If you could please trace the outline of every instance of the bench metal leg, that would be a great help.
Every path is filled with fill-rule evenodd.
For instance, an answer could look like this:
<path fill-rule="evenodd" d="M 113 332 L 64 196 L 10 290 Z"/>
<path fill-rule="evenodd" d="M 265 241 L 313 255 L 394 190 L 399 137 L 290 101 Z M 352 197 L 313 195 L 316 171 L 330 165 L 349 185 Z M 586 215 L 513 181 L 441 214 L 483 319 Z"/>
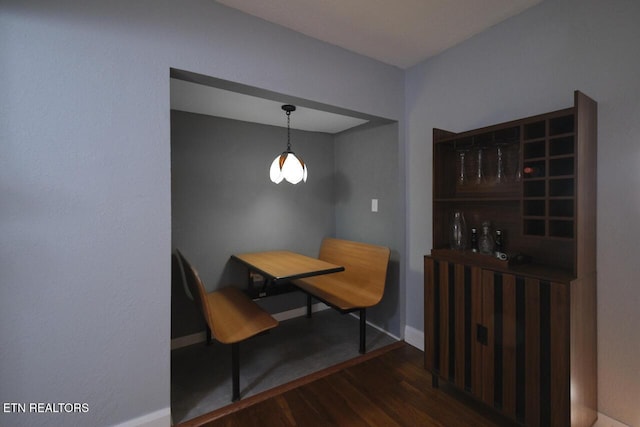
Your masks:
<path fill-rule="evenodd" d="M 364 354 L 366 351 L 366 309 L 362 308 L 364 309 L 360 309 L 360 346 L 359 350 L 360 354 Z"/>
<path fill-rule="evenodd" d="M 206 325 L 206 345 L 211 345 L 212 343 L 212 337 L 211 330 L 208 325 L 207 327 Z"/>
<path fill-rule="evenodd" d="M 310 294 L 307 294 L 307 313 L 306 317 L 309 318 L 313 317 L 312 316 L 312 298 Z"/>
<path fill-rule="evenodd" d="M 240 399 L 239 384 L 239 343 L 231 343 L 232 355 L 232 401 L 236 401 Z"/>

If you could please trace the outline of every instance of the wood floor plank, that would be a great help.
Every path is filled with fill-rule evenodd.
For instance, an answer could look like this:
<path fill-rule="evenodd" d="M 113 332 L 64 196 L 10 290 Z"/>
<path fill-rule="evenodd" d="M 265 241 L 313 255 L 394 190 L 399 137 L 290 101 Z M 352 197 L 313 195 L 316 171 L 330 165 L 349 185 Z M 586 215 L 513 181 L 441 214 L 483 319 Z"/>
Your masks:
<path fill-rule="evenodd" d="M 348 425 L 356 427 L 367 427 L 368 423 L 360 415 L 361 411 L 351 405 L 349 400 L 357 398 L 357 389 L 342 390 L 348 394 L 347 400 L 341 395 L 337 393 L 337 381 L 333 381 L 328 382 L 326 378 L 315 382 L 313 387 L 307 387 L 303 388 L 302 392 L 306 393 L 309 398 L 309 402 L 312 402 L 320 408 L 318 409 L 329 416 L 331 421 L 330 425 Z"/>
<path fill-rule="evenodd" d="M 407 384 L 400 382 L 386 389 L 384 393 L 380 393 L 377 389 L 369 387 L 363 387 L 359 385 L 369 396 L 370 401 L 378 408 L 396 421 L 398 425 L 403 426 L 413 425 L 414 426 L 440 426 L 441 424 L 430 415 L 428 409 L 421 404 L 419 393 L 413 393 L 414 388 Z M 383 424 L 371 424 L 374 426 Z"/>
<path fill-rule="evenodd" d="M 383 408 L 376 404 L 375 394 L 371 394 L 369 390 L 363 389 L 359 381 L 353 381 L 354 377 L 349 377 L 345 375 L 333 378 L 328 383 L 332 385 L 333 392 L 347 403 L 352 410 L 360 415 L 361 418 L 370 426 L 382 424 L 389 427 L 400 426 L 389 413 L 386 412 Z"/>

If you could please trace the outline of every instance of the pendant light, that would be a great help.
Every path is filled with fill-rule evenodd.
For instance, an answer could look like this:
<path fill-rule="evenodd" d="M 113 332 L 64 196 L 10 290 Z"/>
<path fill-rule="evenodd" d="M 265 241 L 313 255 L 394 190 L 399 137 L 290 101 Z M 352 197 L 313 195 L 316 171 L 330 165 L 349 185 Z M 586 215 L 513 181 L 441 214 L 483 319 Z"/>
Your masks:
<path fill-rule="evenodd" d="M 291 112 L 296 110 L 296 106 L 287 104 L 281 107 L 286 112 L 287 120 L 287 149 L 281 154 L 276 157 L 272 163 L 270 169 L 270 180 L 278 185 L 283 179 L 292 184 L 296 184 L 302 181 L 306 182 L 307 178 L 307 168 L 303 160 L 299 158 L 291 151 L 290 136 L 290 116 Z"/>

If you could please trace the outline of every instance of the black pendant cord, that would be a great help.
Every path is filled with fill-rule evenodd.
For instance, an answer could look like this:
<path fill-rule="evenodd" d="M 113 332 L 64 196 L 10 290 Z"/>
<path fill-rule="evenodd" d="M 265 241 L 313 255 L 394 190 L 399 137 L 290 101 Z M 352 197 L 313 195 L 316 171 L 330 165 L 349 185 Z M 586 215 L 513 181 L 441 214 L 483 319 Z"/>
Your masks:
<path fill-rule="evenodd" d="M 287 119 L 287 152 L 291 152 L 290 135 L 290 116 L 291 112 L 296 110 L 296 108 L 294 105 L 286 104 L 281 107 L 286 113 Z"/>
<path fill-rule="evenodd" d="M 288 111 L 286 112 L 287 118 L 287 152 L 291 152 L 290 135 L 290 111 Z"/>

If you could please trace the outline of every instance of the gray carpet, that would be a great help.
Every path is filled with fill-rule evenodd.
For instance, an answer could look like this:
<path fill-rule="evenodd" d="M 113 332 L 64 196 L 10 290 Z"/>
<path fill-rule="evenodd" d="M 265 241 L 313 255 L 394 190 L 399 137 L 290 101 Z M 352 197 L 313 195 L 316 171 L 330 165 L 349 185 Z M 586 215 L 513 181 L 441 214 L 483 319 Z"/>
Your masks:
<path fill-rule="evenodd" d="M 359 336 L 359 320 L 351 315 L 342 315 L 334 310 L 325 310 L 314 314 L 312 318 L 301 317 L 281 322 L 278 327 L 266 334 L 258 336 L 240 344 L 240 389 L 242 399 L 358 356 Z M 171 405 L 173 422 L 178 423 L 218 409 L 231 403 L 231 347 L 215 342 L 211 345 L 198 344 L 172 351 L 171 358 Z M 367 352 L 397 342 L 393 337 L 367 326 Z"/>

